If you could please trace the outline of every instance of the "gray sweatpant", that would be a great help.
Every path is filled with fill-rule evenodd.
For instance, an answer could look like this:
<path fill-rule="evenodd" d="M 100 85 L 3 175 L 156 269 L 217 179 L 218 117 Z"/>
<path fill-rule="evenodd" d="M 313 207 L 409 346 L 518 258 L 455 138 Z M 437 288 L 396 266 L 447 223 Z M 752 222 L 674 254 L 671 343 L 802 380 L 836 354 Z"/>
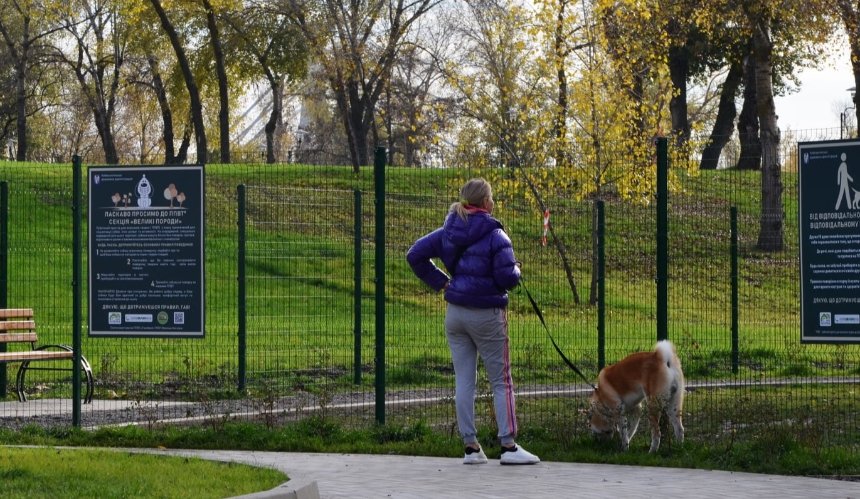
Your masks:
<path fill-rule="evenodd" d="M 448 303 L 445 321 L 446 334 L 452 356 L 455 373 L 455 404 L 459 430 L 465 444 L 477 443 L 477 431 L 475 425 L 475 404 L 478 354 L 483 361 L 493 393 L 496 422 L 498 427 L 498 436 L 502 445 L 508 446 L 513 444 L 517 431 L 514 390 L 510 369 L 509 343 L 506 310 L 501 308 L 482 309 L 461 306 Z"/>

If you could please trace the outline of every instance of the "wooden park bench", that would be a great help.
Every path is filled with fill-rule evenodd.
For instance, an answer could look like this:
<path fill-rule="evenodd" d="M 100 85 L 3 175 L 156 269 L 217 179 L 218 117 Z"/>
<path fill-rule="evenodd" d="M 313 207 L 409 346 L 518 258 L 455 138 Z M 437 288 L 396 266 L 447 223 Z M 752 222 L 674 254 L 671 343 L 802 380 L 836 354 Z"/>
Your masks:
<path fill-rule="evenodd" d="M 74 356 L 73 349 L 66 345 L 47 345 L 37 346 L 37 333 L 32 309 L 24 308 L 16 309 L 0 309 L 0 345 L 7 345 L 5 350 L 9 350 L 12 345 L 23 343 L 30 343 L 30 350 L 0 351 L 0 364 L 15 363 L 20 362 L 16 378 L 16 390 L 19 400 L 24 403 L 27 399 L 24 387 L 26 371 L 31 370 L 74 371 Z M 87 360 L 81 355 L 81 368 L 86 384 L 86 393 L 83 399 L 83 403 L 91 403 L 93 394 L 94 382 L 91 368 Z M 30 367 L 31 362 L 58 360 L 68 359 L 70 363 L 69 367 L 57 367 L 57 363 L 53 362 L 51 367 L 41 366 Z"/>

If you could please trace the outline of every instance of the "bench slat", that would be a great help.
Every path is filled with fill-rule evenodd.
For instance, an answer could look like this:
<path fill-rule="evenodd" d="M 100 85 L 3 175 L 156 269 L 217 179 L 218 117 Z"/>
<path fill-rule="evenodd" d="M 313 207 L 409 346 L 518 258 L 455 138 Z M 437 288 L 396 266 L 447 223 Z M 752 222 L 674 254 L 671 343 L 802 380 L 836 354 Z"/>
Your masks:
<path fill-rule="evenodd" d="M 37 334 L 34 332 L 30 333 L 1 334 L 0 335 L 0 343 L 9 343 L 28 342 L 32 343 L 37 341 Z"/>
<path fill-rule="evenodd" d="M 38 350 L 36 351 L 4 352 L 0 352 L 0 363 L 9 362 L 14 362 L 28 360 L 68 359 L 73 358 L 73 352 L 63 350 L 61 351 L 54 351 Z"/>
<path fill-rule="evenodd" d="M 0 331 L 30 330 L 35 330 L 35 322 L 32 320 L 19 320 L 17 321 L 0 321 Z"/>
<path fill-rule="evenodd" d="M 28 308 L 13 308 L 11 309 L 0 309 L 0 318 L 8 319 L 9 318 L 16 318 L 29 319 L 33 317 L 33 313 L 32 309 Z"/>

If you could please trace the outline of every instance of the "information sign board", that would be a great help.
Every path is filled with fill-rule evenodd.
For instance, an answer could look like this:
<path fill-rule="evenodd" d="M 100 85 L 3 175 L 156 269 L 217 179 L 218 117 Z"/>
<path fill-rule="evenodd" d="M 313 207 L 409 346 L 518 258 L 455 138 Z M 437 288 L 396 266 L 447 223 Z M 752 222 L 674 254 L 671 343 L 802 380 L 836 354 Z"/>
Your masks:
<path fill-rule="evenodd" d="M 204 280 L 203 209 L 204 187 L 202 166 L 99 167 L 88 168 L 89 208 L 88 252 L 89 298 L 89 336 L 128 337 L 204 337 Z"/>
<path fill-rule="evenodd" d="M 845 141 L 811 142 L 798 144 L 799 186 L 799 226 L 801 293 L 801 341 L 809 343 L 860 343 L 860 140 Z"/>

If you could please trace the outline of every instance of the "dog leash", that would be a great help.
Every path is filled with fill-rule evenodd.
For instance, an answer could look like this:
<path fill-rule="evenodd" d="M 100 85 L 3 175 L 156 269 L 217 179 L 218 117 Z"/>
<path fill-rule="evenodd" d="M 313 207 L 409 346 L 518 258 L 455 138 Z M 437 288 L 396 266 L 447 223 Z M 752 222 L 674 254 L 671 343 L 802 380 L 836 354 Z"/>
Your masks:
<path fill-rule="evenodd" d="M 524 280 L 521 275 L 519 284 L 525 292 L 533 308 L 545 330 L 555 349 L 569 368 L 575 372 L 583 381 L 594 389 L 597 387 L 589 381 L 577 367 L 576 365 L 572 363 L 562 351 L 554 339 L 536 302 L 525 284 Z"/>

